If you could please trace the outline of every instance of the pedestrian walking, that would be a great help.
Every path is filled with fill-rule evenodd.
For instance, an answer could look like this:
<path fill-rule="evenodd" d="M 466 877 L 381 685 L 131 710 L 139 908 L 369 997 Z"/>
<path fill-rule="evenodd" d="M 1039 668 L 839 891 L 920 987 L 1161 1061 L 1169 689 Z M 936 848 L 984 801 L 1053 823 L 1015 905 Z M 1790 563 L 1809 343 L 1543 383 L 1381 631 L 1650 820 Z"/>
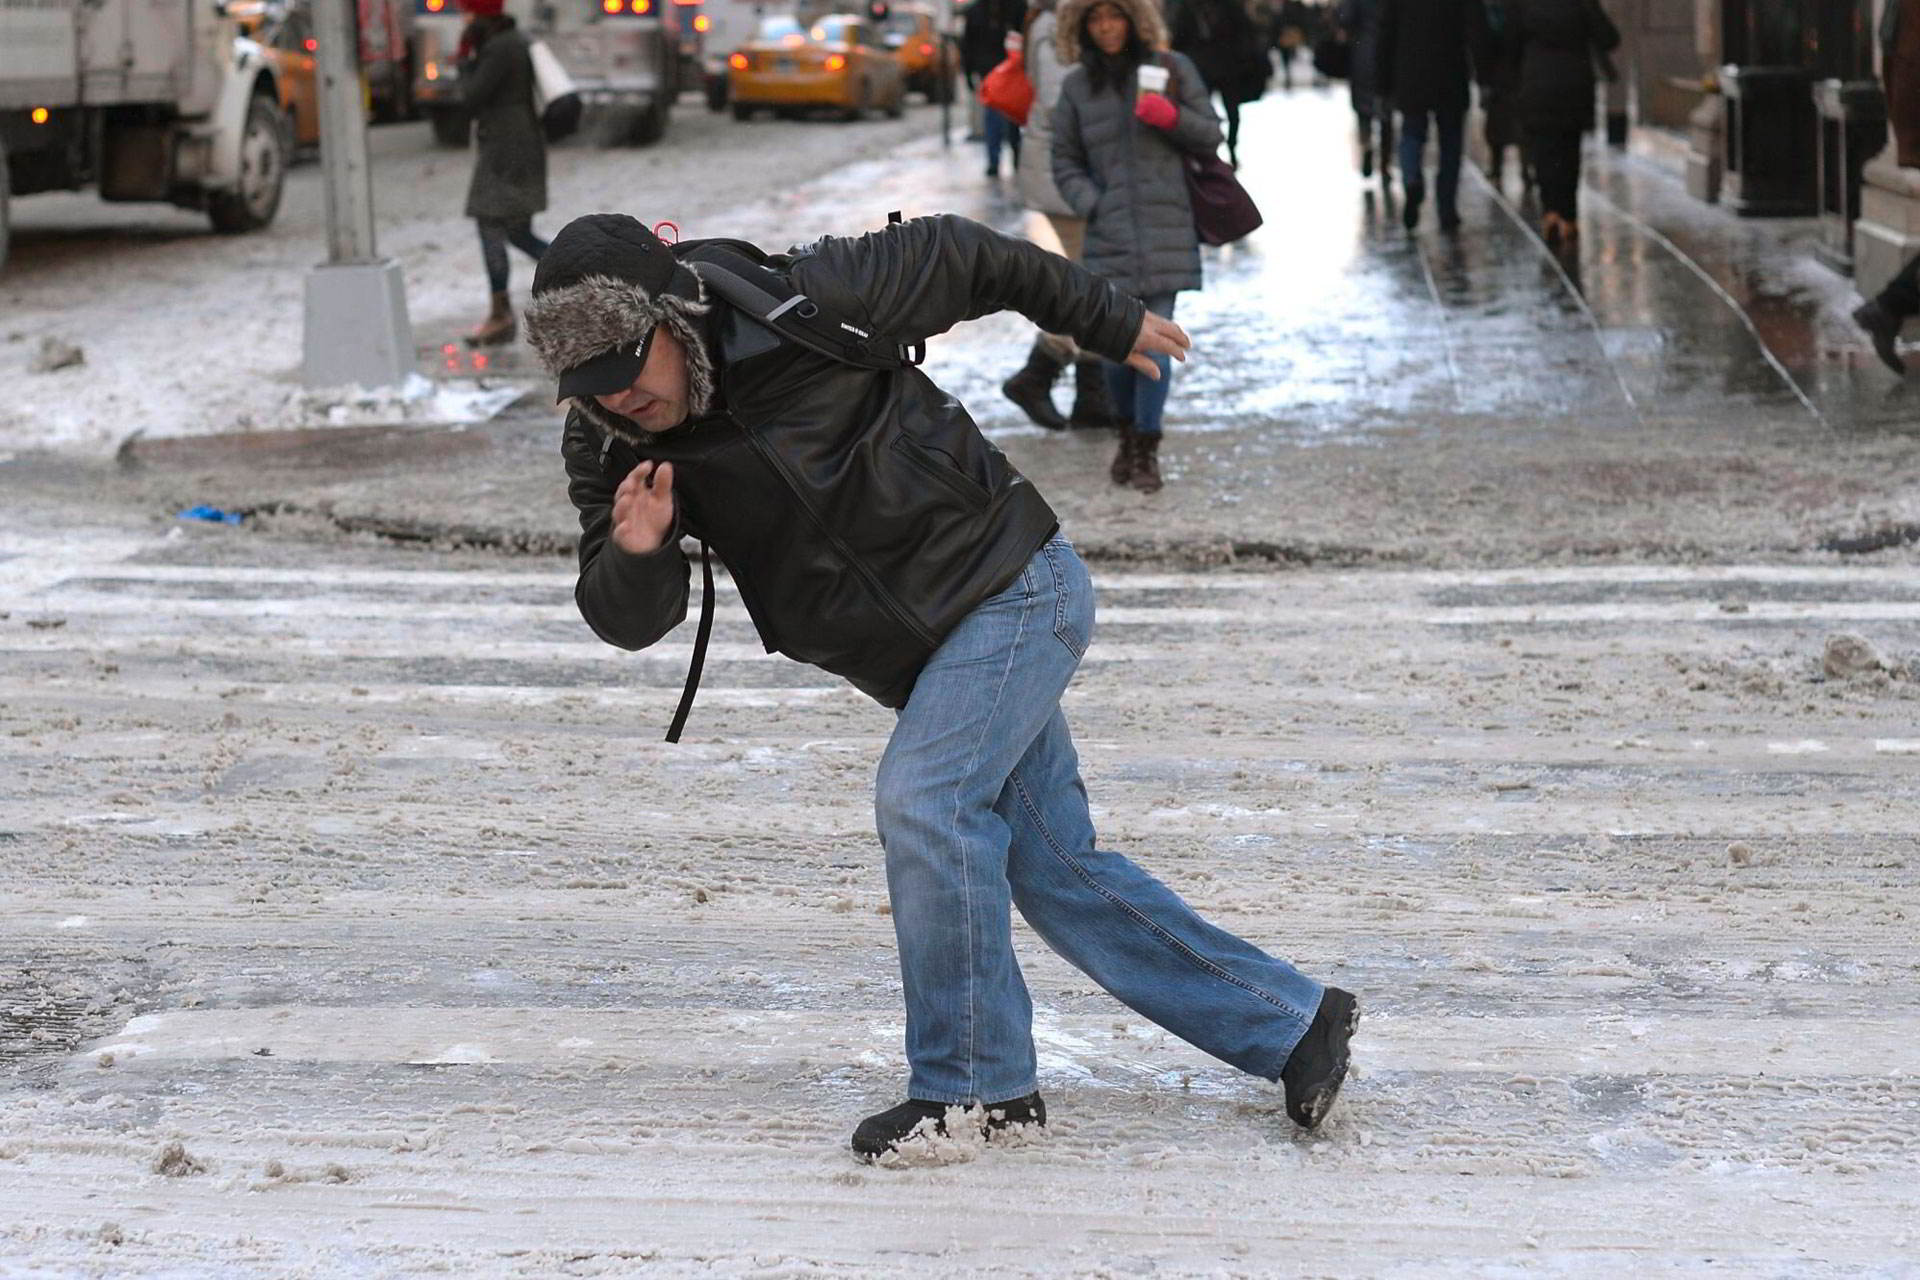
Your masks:
<path fill-rule="evenodd" d="M 1289 93 L 1294 87 L 1293 68 L 1300 49 L 1308 44 L 1308 26 L 1312 16 L 1303 0 L 1280 0 L 1274 7 L 1274 19 L 1271 31 L 1271 47 L 1279 56 L 1283 87 Z"/>
<path fill-rule="evenodd" d="M 1025 65 L 1034 96 L 1025 131 L 1026 158 L 1017 175 L 1017 190 L 1024 207 L 1045 217 L 1068 260 L 1081 261 L 1087 220 L 1074 213 L 1059 191 L 1052 174 L 1052 114 L 1066 70 L 1060 60 L 1056 39 L 1056 0 L 1041 0 L 1029 11 L 1024 41 Z M 1022 369 L 1001 386 L 1003 391 L 1034 423 L 1048 429 L 1119 427 L 1099 356 L 1080 351 L 1070 335 L 1039 333 Z M 1053 404 L 1050 392 L 1067 366 L 1074 368 L 1074 401 L 1069 415 L 1063 418 Z"/>
<path fill-rule="evenodd" d="M 1241 105 L 1261 98 L 1271 76 L 1271 64 L 1259 41 L 1253 21 L 1240 0 L 1178 0 L 1172 11 L 1171 47 L 1191 59 L 1208 88 L 1220 99 L 1226 123 L 1226 141 L 1230 162 L 1237 170 Z"/>
<path fill-rule="evenodd" d="M 1201 288 L 1203 281 L 1198 239 L 1186 177 L 1186 155 L 1214 155 L 1222 137 L 1199 71 L 1185 55 L 1167 52 L 1167 30 L 1154 0 L 1062 0 L 1056 35 L 1061 61 L 1069 67 L 1053 116 L 1053 173 L 1062 196 L 1087 223 L 1084 265 L 1163 316 L 1172 316 L 1178 291 Z M 1116 409 L 1126 423 L 1109 473 L 1114 482 L 1151 494 L 1163 487 L 1158 458 L 1171 379 L 1171 363 L 1160 357 L 1155 377 L 1121 363 L 1107 366 L 1109 389 Z"/>
<path fill-rule="evenodd" d="M 1489 157 L 1488 178 L 1495 190 L 1503 190 L 1508 152 L 1520 152 L 1523 190 L 1530 190 L 1534 186 L 1531 165 L 1526 156 L 1518 102 L 1518 66 L 1514 59 L 1500 55 L 1510 28 L 1505 0 L 1484 0 L 1490 33 L 1495 51 L 1492 68 L 1482 90 L 1483 134 Z"/>
<path fill-rule="evenodd" d="M 1380 0 L 1343 0 L 1336 16 L 1338 24 L 1347 34 L 1350 42 L 1349 96 L 1360 142 L 1360 173 L 1370 179 L 1378 168 L 1383 188 L 1390 187 L 1394 133 L 1392 112 L 1381 100 L 1377 92 L 1376 61 Z"/>
<path fill-rule="evenodd" d="M 1905 377 L 1907 366 L 1899 348 L 1900 337 L 1907 322 L 1920 314 L 1920 255 L 1915 255 L 1875 297 L 1853 311 L 1852 317 L 1871 338 L 1877 354 L 1891 371 Z"/>
<path fill-rule="evenodd" d="M 1347 1071 L 1356 1000 L 1211 924 L 1129 858 L 1098 847 L 1061 697 L 1095 631 L 1090 577 L 1045 500 L 981 434 L 962 406 L 915 367 L 878 358 L 969 319 L 1007 308 L 1144 374 L 1189 348 L 1178 326 L 1064 258 L 954 215 L 915 219 L 857 238 L 831 237 L 752 267 L 764 309 L 725 300 L 715 268 L 741 259 L 740 242 L 701 241 L 670 250 L 631 217 L 598 213 L 570 222 L 538 267 L 527 321 L 530 341 L 570 406 L 562 444 L 571 498 L 580 513 L 578 608 L 599 637 L 626 650 L 654 645 L 686 616 L 690 571 L 680 538 L 695 537 L 723 558 L 765 646 L 843 677 L 898 715 L 878 769 L 875 806 L 900 957 L 906 1012 L 907 1100 L 862 1122 L 851 1137 L 857 1155 L 876 1158 L 926 1130 L 988 1135 L 1047 1121 L 1037 1082 L 1029 997 L 1012 944 L 1011 912 L 1016 907 L 1044 941 L 1130 1008 L 1239 1069 L 1283 1083 L 1288 1114 L 1307 1129 L 1322 1122 Z M 850 316 L 860 318 L 858 347 L 837 349 Z"/>
<path fill-rule="evenodd" d="M 1471 79 L 1491 75 L 1493 51 L 1481 0 L 1380 0 L 1375 69 L 1376 89 L 1399 113 L 1399 161 L 1404 194 L 1402 222 L 1409 231 L 1418 227 L 1426 192 L 1424 157 L 1429 134 L 1436 138 L 1439 156 L 1434 191 L 1440 229 L 1450 233 L 1459 227 L 1457 198 Z"/>
<path fill-rule="evenodd" d="M 1502 41 L 1504 60 L 1516 69 L 1517 105 L 1527 155 L 1540 190 L 1543 237 L 1551 244 L 1572 243 L 1579 235 L 1578 204 L 1584 136 L 1594 128 L 1598 62 L 1620 44 L 1619 32 L 1597 0 L 1506 0 Z"/>
<path fill-rule="evenodd" d="M 971 86 L 979 82 L 1008 56 L 1008 35 L 1020 31 L 1025 15 L 1025 0 L 972 0 L 963 17 L 962 40 L 963 66 Z M 982 104 L 984 144 L 986 159 L 985 175 L 989 178 L 999 178 L 1003 154 L 1010 153 L 1012 166 L 1018 167 L 1022 143 L 1020 126 L 996 109 Z"/>
<path fill-rule="evenodd" d="M 475 160 L 465 213 L 476 220 L 490 293 L 490 310 L 485 320 L 465 337 L 472 346 L 513 342 L 516 326 L 509 295 L 509 243 L 537 261 L 548 246 L 532 229 L 532 217 L 547 207 L 545 140 L 534 100 L 535 84 L 529 42 L 512 17 L 503 13 L 503 0 L 461 0 L 462 9 L 470 15 L 459 45 L 462 58 L 458 83 L 475 125 Z"/>

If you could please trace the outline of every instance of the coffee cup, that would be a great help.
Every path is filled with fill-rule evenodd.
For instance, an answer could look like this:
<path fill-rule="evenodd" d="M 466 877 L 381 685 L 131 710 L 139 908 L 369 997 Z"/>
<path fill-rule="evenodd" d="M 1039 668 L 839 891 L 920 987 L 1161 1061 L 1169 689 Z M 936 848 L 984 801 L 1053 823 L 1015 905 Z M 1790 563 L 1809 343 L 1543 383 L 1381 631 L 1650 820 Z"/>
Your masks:
<path fill-rule="evenodd" d="M 1141 92 L 1164 93 L 1169 83 L 1169 70 L 1162 66 L 1148 64 L 1138 67 L 1138 85 Z"/>

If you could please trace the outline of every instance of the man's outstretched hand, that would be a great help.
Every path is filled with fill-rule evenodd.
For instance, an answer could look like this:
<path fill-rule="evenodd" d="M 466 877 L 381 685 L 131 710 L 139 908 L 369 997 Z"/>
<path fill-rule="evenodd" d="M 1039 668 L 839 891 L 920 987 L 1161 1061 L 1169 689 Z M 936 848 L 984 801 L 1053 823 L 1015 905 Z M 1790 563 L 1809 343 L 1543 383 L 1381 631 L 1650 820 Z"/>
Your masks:
<path fill-rule="evenodd" d="M 1126 365 L 1155 380 L 1161 377 L 1160 369 L 1151 357 L 1155 355 L 1165 355 L 1183 361 L 1192 344 L 1188 335 L 1172 321 L 1149 311 L 1145 315 Z"/>
<path fill-rule="evenodd" d="M 616 490 L 612 511 L 612 540 L 621 550 L 633 555 L 646 555 L 658 550 L 674 527 L 675 509 L 672 493 L 673 464 L 643 462 L 631 470 Z"/>

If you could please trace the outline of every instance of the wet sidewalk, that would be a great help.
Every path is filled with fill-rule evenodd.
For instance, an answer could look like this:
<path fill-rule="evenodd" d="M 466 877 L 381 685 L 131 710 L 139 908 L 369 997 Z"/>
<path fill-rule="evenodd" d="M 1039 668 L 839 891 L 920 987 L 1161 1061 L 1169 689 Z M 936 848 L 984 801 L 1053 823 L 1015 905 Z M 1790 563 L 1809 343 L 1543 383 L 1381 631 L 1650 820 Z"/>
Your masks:
<path fill-rule="evenodd" d="M 1357 174 L 1344 89 L 1275 93 L 1245 113 L 1242 177 L 1266 214 L 1267 226 L 1244 243 L 1207 252 L 1207 289 L 1181 296 L 1178 317 L 1196 338 L 1194 358 L 1178 371 L 1168 414 L 1167 491 L 1150 500 L 1105 482 L 1109 435 L 1032 428 L 997 389 L 1022 360 L 1033 330 L 1016 314 L 966 324 L 932 344 L 926 371 L 956 394 L 1054 503 L 1069 528 L 1093 554 L 1210 563 L 1233 559 L 1336 564 L 1822 555 L 1840 542 L 1920 526 L 1920 500 L 1904 478 L 1920 473 L 1911 401 L 1845 319 L 1852 288 L 1806 252 L 1812 223 L 1744 222 L 1691 200 L 1659 161 L 1591 145 L 1583 238 L 1576 253 L 1553 254 L 1532 231 L 1532 211 L 1468 167 L 1457 235 L 1401 229 L 1397 201 Z M 322 513 L 348 527 L 560 550 L 575 529 L 559 485 L 556 415 L 538 390 L 504 419 L 470 432 L 490 447 L 437 452 L 423 475 L 373 461 L 327 476 L 304 464 L 291 481 L 257 453 L 222 505 Z M 1027 220 L 1007 183 L 984 179 L 977 143 L 945 152 L 927 140 L 736 209 L 684 234 L 738 236 L 772 247 L 880 226 L 888 213 L 960 212 L 1017 233 Z M 424 360 L 472 373 L 452 334 L 423 335 Z M 490 373 L 538 381 L 517 349 L 490 357 Z"/>

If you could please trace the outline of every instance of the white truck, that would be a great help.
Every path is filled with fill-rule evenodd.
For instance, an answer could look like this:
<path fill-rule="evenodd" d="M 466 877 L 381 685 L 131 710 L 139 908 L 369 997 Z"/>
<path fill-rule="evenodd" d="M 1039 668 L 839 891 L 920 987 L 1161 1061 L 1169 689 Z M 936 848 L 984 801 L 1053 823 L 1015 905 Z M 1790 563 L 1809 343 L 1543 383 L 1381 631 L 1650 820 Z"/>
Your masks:
<path fill-rule="evenodd" d="M 673 0 L 507 0 L 506 9 L 530 38 L 545 41 L 576 84 L 588 114 L 583 131 L 606 144 L 653 145 L 663 138 L 680 85 L 680 44 Z M 460 96 L 456 55 L 459 37 L 466 20 L 454 0 L 415 0 L 414 100 L 432 121 L 435 137 L 443 146 L 468 146 L 471 121 Z"/>
<path fill-rule="evenodd" d="M 219 0 L 0 0 L 0 263 L 6 259 L 10 197 L 93 186 L 106 201 L 160 201 L 205 211 L 218 232 L 242 232 L 268 225 L 278 210 L 286 171 L 290 139 L 273 72 L 261 47 L 241 37 Z"/>

